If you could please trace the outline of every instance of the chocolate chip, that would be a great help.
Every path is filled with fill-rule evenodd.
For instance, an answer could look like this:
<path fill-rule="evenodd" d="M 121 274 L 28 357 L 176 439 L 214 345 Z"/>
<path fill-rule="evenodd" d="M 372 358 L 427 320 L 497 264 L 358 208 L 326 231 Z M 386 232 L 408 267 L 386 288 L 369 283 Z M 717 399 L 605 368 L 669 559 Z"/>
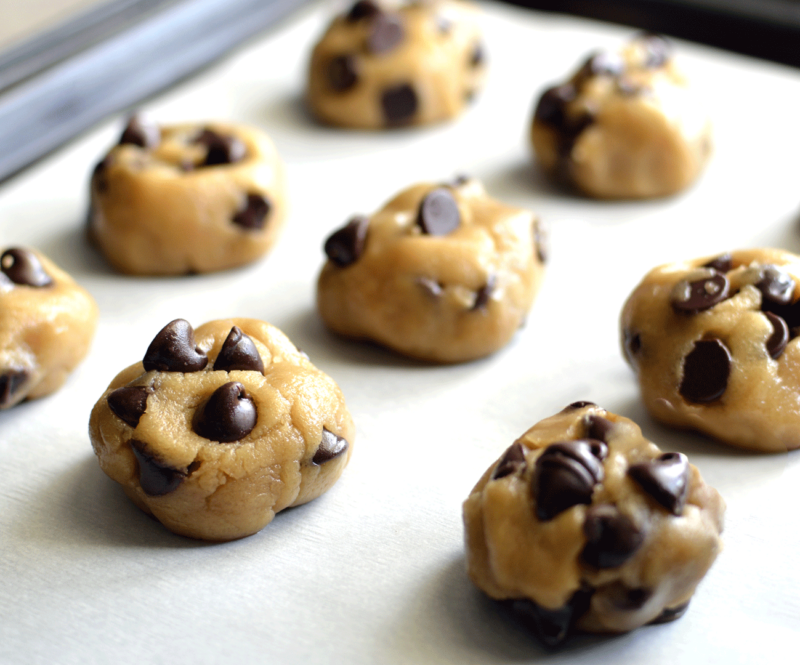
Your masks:
<path fill-rule="evenodd" d="M 411 84 L 404 83 L 392 87 L 386 88 L 381 95 L 381 103 L 383 114 L 387 124 L 394 125 L 406 124 L 412 120 L 418 109 L 419 104 L 417 95 Z"/>
<path fill-rule="evenodd" d="M 229 443 L 241 440 L 251 432 L 257 423 L 257 410 L 254 403 L 245 390 L 244 386 L 238 382 L 229 382 L 217 388 L 208 400 L 196 413 L 193 424 L 193 430 L 200 436 L 215 442 Z"/>
<path fill-rule="evenodd" d="M 661 612 L 662 613 L 650 622 L 650 624 L 661 624 L 673 621 L 681 617 L 688 609 L 690 601 L 684 603 L 671 608 L 666 608 Z"/>
<path fill-rule="evenodd" d="M 532 487 L 533 498 L 536 504 L 536 514 L 540 521 L 548 521 L 574 505 L 583 504 L 589 505 L 595 485 L 602 481 L 604 472 L 601 460 L 607 456 L 607 447 L 601 441 L 579 440 L 577 441 L 556 443 L 548 446 L 537 460 Z"/>
<path fill-rule="evenodd" d="M 476 297 L 471 311 L 486 309 L 492 294 L 494 292 L 496 285 L 496 275 L 490 274 L 486 283 L 476 291 Z"/>
<path fill-rule="evenodd" d="M 715 273 L 709 276 L 693 281 L 683 280 L 678 283 L 671 294 L 671 303 L 674 309 L 681 312 L 694 313 L 708 309 L 728 298 L 729 294 L 729 283 L 726 276 L 721 273 Z"/>
<path fill-rule="evenodd" d="M 645 68 L 658 68 L 664 66 L 671 56 L 671 45 L 665 38 L 660 35 L 649 33 L 641 34 L 638 39 L 642 42 L 646 52 L 644 64 Z"/>
<path fill-rule="evenodd" d="M 91 183 L 98 193 L 102 193 L 108 190 L 108 183 L 106 175 L 107 170 L 113 161 L 113 158 L 109 155 L 95 165 L 91 177 Z"/>
<path fill-rule="evenodd" d="M 770 265 L 762 268 L 760 280 L 755 285 L 758 290 L 762 292 L 762 308 L 767 309 L 772 305 L 776 305 L 781 306 L 790 304 L 793 299 L 795 285 L 794 281 L 790 275 L 776 266 Z M 763 303 L 767 303 L 765 307 Z"/>
<path fill-rule="evenodd" d="M 351 8 L 345 18 L 349 22 L 355 22 L 365 18 L 370 18 L 379 14 L 383 12 L 382 11 L 378 4 L 370 0 L 358 0 Z"/>
<path fill-rule="evenodd" d="M 369 224 L 369 219 L 364 216 L 355 216 L 343 227 L 339 229 L 327 238 L 324 245 L 324 250 L 329 259 L 340 267 L 346 267 L 357 261 L 364 252 Z"/>
<path fill-rule="evenodd" d="M 176 490 L 186 477 L 187 471 L 173 468 L 160 462 L 148 452 L 146 443 L 131 438 L 130 445 L 139 465 L 139 483 L 142 490 L 150 496 L 161 496 Z"/>
<path fill-rule="evenodd" d="M 382 54 L 390 51 L 397 47 L 403 40 L 405 33 L 402 22 L 399 16 L 395 14 L 385 13 L 375 15 L 370 24 L 367 40 L 367 50 L 373 54 Z"/>
<path fill-rule="evenodd" d="M 586 538 L 586 544 L 581 553 L 582 560 L 590 566 L 601 569 L 613 568 L 621 565 L 631 557 L 638 549 L 644 540 L 644 536 L 629 517 L 620 513 L 616 507 L 609 505 L 600 505 L 588 509 L 583 527 L 583 531 Z"/>
<path fill-rule="evenodd" d="M 143 361 L 145 371 L 194 372 L 202 370 L 207 364 L 208 360 L 206 353 L 196 348 L 193 328 L 186 320 L 176 319 L 165 326 L 155 337 L 146 351 Z"/>
<path fill-rule="evenodd" d="M 719 272 L 725 273 L 729 271 L 733 268 L 732 254 L 726 252 L 706 263 L 702 267 L 710 268 L 718 271 Z"/>
<path fill-rule="evenodd" d="M 148 395 L 153 391 L 145 386 L 127 386 L 115 390 L 108 395 L 107 402 L 110 410 L 118 417 L 127 424 L 134 428 L 138 426 L 139 420 L 146 410 L 146 403 Z"/>
<path fill-rule="evenodd" d="M 577 401 L 568 405 L 565 410 L 569 409 L 574 410 L 585 408 L 591 406 L 597 406 L 596 404 L 590 401 Z"/>
<path fill-rule="evenodd" d="M 773 327 L 773 332 L 766 342 L 766 350 L 773 359 L 780 357 L 785 349 L 790 337 L 789 329 L 785 321 L 780 317 L 770 312 L 764 313 Z"/>
<path fill-rule="evenodd" d="M 247 229 L 254 229 L 259 230 L 264 228 L 266 219 L 270 211 L 271 207 L 269 202 L 262 194 L 248 194 L 244 206 L 237 211 L 232 220 L 234 223 Z"/>
<path fill-rule="evenodd" d="M 322 438 L 318 448 L 311 462 L 316 465 L 321 465 L 345 453 L 348 447 L 348 442 L 342 437 L 335 434 L 323 427 Z"/>
<path fill-rule="evenodd" d="M 546 90 L 539 99 L 535 112 L 535 119 L 540 122 L 556 128 L 562 128 L 566 123 L 566 106 L 576 98 L 577 91 L 574 85 L 568 83 L 563 85 L 552 87 Z"/>
<path fill-rule="evenodd" d="M 469 63 L 471 67 L 476 68 L 482 66 L 485 62 L 485 52 L 482 42 L 476 42 L 473 47 L 469 59 Z"/>
<path fill-rule="evenodd" d="M 233 371 L 237 370 L 254 371 L 264 374 L 264 367 L 262 359 L 252 339 L 237 326 L 233 326 L 223 344 L 213 366 L 214 370 L 223 371 Z"/>
<path fill-rule="evenodd" d="M 685 358 L 683 366 L 683 376 L 679 389 L 680 394 L 688 401 L 702 403 L 714 401 L 723 395 L 726 389 L 730 373 L 732 360 L 730 352 L 723 342 L 715 338 L 695 342 L 693 349 Z"/>
<path fill-rule="evenodd" d="M 628 470 L 628 474 L 640 487 L 674 515 L 681 515 L 685 504 L 688 492 L 689 470 L 688 458 L 681 453 L 666 453 L 648 462 L 632 465 Z"/>
<path fill-rule="evenodd" d="M 545 608 L 528 599 L 511 600 L 511 606 L 525 621 L 530 627 L 538 638 L 547 646 L 554 647 L 562 643 L 569 634 L 571 628 L 582 615 L 588 610 L 593 590 L 589 589 L 578 589 L 563 607 L 555 609 Z"/>
<path fill-rule="evenodd" d="M 605 51 L 600 51 L 589 56 L 576 74 L 575 79 L 582 82 L 583 80 L 597 76 L 618 76 L 622 74 L 625 68 L 625 63 L 621 55 L 615 52 Z"/>
<path fill-rule="evenodd" d="M 506 450 L 504 454 L 498 462 L 491 477 L 494 481 L 512 474 L 523 471 L 526 467 L 526 463 L 523 446 L 519 442 L 515 442 Z"/>
<path fill-rule="evenodd" d="M 30 377 L 29 373 L 24 370 L 7 370 L 0 375 L 0 408 L 5 408 L 15 402 L 21 389 Z"/>
<path fill-rule="evenodd" d="M 596 440 L 601 442 L 608 443 L 608 435 L 614 430 L 615 424 L 611 421 L 597 414 L 589 414 L 583 419 L 586 427 L 586 437 L 590 439 Z"/>
<path fill-rule="evenodd" d="M 630 588 L 620 582 L 614 582 L 597 589 L 597 592 L 610 600 L 616 608 L 625 611 L 635 611 L 640 609 L 653 597 L 653 591 L 647 588 L 641 587 Z"/>
<path fill-rule="evenodd" d="M 161 136 L 159 127 L 153 123 L 145 121 L 138 114 L 134 114 L 128 121 L 119 141 L 119 145 L 126 144 L 132 144 L 147 149 L 155 148 L 160 142 Z"/>
<path fill-rule="evenodd" d="M 625 329 L 623 332 L 623 350 L 630 365 L 634 365 L 634 359 L 641 349 L 642 345 L 640 333 Z"/>
<path fill-rule="evenodd" d="M 0 267 L 5 275 L 13 282 L 18 285 L 40 288 L 52 285 L 52 278 L 47 274 L 37 256 L 29 250 L 21 248 L 12 248 L 5 251 L 0 258 Z"/>
<path fill-rule="evenodd" d="M 548 258 L 547 243 L 547 236 L 538 219 L 534 218 L 532 225 L 535 251 L 538 259 L 542 264 L 546 263 Z"/>
<path fill-rule="evenodd" d="M 327 75 L 329 87 L 334 91 L 339 93 L 344 92 L 354 87 L 358 81 L 358 64 L 355 56 L 348 54 L 333 57 L 329 62 L 327 68 Z"/>
<path fill-rule="evenodd" d="M 449 190 L 445 188 L 436 188 L 423 198 L 418 210 L 417 223 L 425 234 L 436 236 L 443 236 L 455 230 L 460 224 L 460 213 L 455 199 Z"/>
<path fill-rule="evenodd" d="M 209 129 L 203 129 L 198 136 L 194 138 L 194 143 L 204 145 L 207 149 L 206 157 L 201 166 L 209 166 L 222 165 L 234 163 L 241 161 L 246 156 L 246 148 L 243 142 L 239 139 L 233 136 L 223 135 Z"/>

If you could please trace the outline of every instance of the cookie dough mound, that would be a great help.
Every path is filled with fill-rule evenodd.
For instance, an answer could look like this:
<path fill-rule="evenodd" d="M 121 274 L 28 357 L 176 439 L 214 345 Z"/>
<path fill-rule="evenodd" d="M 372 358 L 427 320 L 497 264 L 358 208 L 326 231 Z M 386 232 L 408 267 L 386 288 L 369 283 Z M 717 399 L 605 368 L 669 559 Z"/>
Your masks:
<path fill-rule="evenodd" d="M 532 124 L 531 139 L 536 156 L 544 170 L 591 196 L 601 198 L 651 198 L 673 194 L 685 188 L 695 180 L 707 161 L 711 145 L 709 120 L 687 85 L 686 79 L 674 63 L 668 42 L 656 35 L 644 35 L 633 40 L 619 52 L 600 52 L 591 56 L 566 83 L 547 89 L 538 101 Z"/>
<path fill-rule="evenodd" d="M 336 482 L 350 459 L 355 429 L 337 383 L 316 368 L 279 330 L 264 322 L 250 319 L 213 320 L 194 331 L 189 323 L 178 318 L 160 331 L 148 348 L 143 359 L 118 374 L 92 410 L 89 428 L 91 441 L 104 473 L 120 484 L 132 501 L 175 533 L 205 540 L 224 541 L 248 536 L 262 529 L 280 510 L 308 502 L 324 493 Z"/>
<path fill-rule="evenodd" d="M 541 280 L 545 258 L 537 218 L 529 211 L 510 207 L 488 197 L 479 181 L 460 178 L 450 185 L 418 184 L 401 192 L 370 218 L 357 216 L 327 239 L 325 248 L 328 258 L 318 280 L 317 306 L 324 321 L 331 330 L 350 337 L 375 341 L 409 356 L 437 362 L 461 362 L 485 356 L 505 346 L 524 321 Z"/>
<path fill-rule="evenodd" d="M 38 252 L 23 248 L 8 248 L 0 256 L 0 409 L 6 409 L 24 400 L 46 396 L 61 387 L 69 374 L 87 355 L 97 325 L 98 309 L 92 297 L 67 274 Z"/>
<path fill-rule="evenodd" d="M 310 65 L 307 99 L 312 112 L 322 122 L 348 128 L 373 129 L 440 122 L 457 116 L 481 87 L 485 72 L 485 58 L 477 22 L 477 10 L 469 3 L 447 0 L 435 0 L 401 4 L 360 0 L 345 14 L 336 18 L 313 51 Z"/>
<path fill-rule="evenodd" d="M 578 402 L 527 430 L 485 473 L 463 505 L 469 577 L 492 599 L 503 601 L 522 613 L 540 639 L 551 646 L 562 642 L 572 630 L 605 633 L 627 632 L 645 624 L 670 621 L 683 615 L 697 586 L 722 548 L 720 536 L 725 505 L 716 490 L 706 485 L 696 468 L 681 453 L 665 453 L 643 437 L 637 424 L 588 402 Z"/>
<path fill-rule="evenodd" d="M 218 271 L 250 263 L 264 255 L 276 241 L 284 224 L 286 191 L 283 165 L 271 141 L 260 131 L 253 128 L 216 123 L 159 127 L 134 116 L 123 133 L 120 141 L 96 167 L 91 178 L 91 202 L 89 218 L 89 235 L 115 269 L 125 273 L 141 275 L 172 275 Z"/>
<path fill-rule="evenodd" d="M 623 354 L 637 374 L 643 400 L 651 415 L 669 425 L 698 430 L 730 445 L 767 452 L 777 452 L 800 448 L 800 342 L 796 339 L 800 332 L 800 256 L 776 249 L 752 249 L 661 266 L 652 270 L 630 296 L 620 316 Z"/>

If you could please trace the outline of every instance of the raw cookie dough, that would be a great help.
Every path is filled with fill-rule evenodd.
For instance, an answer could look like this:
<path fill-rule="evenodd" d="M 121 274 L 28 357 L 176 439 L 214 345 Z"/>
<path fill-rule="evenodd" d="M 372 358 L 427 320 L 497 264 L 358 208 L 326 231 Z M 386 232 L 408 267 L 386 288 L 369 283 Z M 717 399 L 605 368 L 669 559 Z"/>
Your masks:
<path fill-rule="evenodd" d="M 322 122 L 348 128 L 377 129 L 407 125 L 420 125 L 442 121 L 457 116 L 482 86 L 485 72 L 485 58 L 477 20 L 477 10 L 469 3 L 447 0 L 408 3 L 376 2 L 360 0 L 345 14 L 336 18 L 314 50 L 311 58 L 307 98 L 312 112 Z"/>
<path fill-rule="evenodd" d="M 94 299 L 67 274 L 38 252 L 23 248 L 8 248 L 0 255 L 0 409 L 9 408 L 25 399 L 38 398 L 54 392 L 63 384 L 69 374 L 86 356 L 96 329 L 98 312 Z"/>
<path fill-rule="evenodd" d="M 119 142 L 95 168 L 91 180 L 91 203 L 89 217 L 89 235 L 116 270 L 126 273 L 144 275 L 169 275 L 218 271 L 253 262 L 267 252 L 277 240 L 284 224 L 286 191 L 283 165 L 270 139 L 258 129 L 220 123 L 190 124 L 159 127 L 134 115 L 125 129 Z"/>
<path fill-rule="evenodd" d="M 349 337 L 372 340 L 409 356 L 439 362 L 462 362 L 487 355 L 506 345 L 525 319 L 542 277 L 545 256 L 538 221 L 531 212 L 505 205 L 488 197 L 479 181 L 462 177 L 450 184 L 418 184 L 399 193 L 371 218 L 358 215 L 328 238 L 324 248 L 329 258 L 318 279 L 317 305 L 322 317 L 329 329 Z"/>
<path fill-rule="evenodd" d="M 92 410 L 89 428 L 91 441 L 104 473 L 120 484 L 133 502 L 177 534 L 221 542 L 250 535 L 265 527 L 280 510 L 308 502 L 326 492 L 339 477 L 350 459 L 355 430 L 340 390 L 331 378 L 317 369 L 277 328 L 260 321 L 242 318 L 212 321 L 194 330 L 189 323 L 178 318 L 160 331 L 148 348 L 143 360 L 119 373 Z"/>
<path fill-rule="evenodd" d="M 752 249 L 666 265 L 651 270 L 625 303 L 620 320 L 623 354 L 638 376 L 643 401 L 653 417 L 670 425 L 698 430 L 731 445 L 768 452 L 784 451 L 800 447 L 800 340 L 800 256 L 776 249 Z"/>
<path fill-rule="evenodd" d="M 684 613 L 695 590 L 720 551 L 724 502 L 681 453 L 665 453 L 643 437 L 637 424 L 588 402 L 578 402 L 529 429 L 486 471 L 463 505 L 469 576 L 478 587 L 495 600 L 506 601 L 526 618 L 540 639 L 551 646 L 560 643 L 573 630 L 606 633 L 626 632 L 646 624 L 674 620 Z"/>
<path fill-rule="evenodd" d="M 650 198 L 674 194 L 692 183 L 705 165 L 711 149 L 710 123 L 704 110 L 692 94 L 683 75 L 673 62 L 670 45 L 658 35 L 641 35 L 618 52 L 600 52 L 590 56 L 567 83 L 547 89 L 538 101 L 531 129 L 531 139 L 536 156 L 545 171 L 575 186 L 586 194 L 600 198 Z"/>

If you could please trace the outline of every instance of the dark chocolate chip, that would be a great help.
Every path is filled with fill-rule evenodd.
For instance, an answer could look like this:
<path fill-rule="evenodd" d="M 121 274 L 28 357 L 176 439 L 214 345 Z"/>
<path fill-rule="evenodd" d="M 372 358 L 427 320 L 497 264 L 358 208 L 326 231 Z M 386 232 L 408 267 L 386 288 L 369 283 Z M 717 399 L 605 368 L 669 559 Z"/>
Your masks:
<path fill-rule="evenodd" d="M 674 309 L 681 312 L 694 313 L 708 309 L 723 301 L 729 297 L 729 283 L 725 275 L 717 272 L 707 277 L 693 281 L 683 280 L 677 284 L 672 294 L 671 303 Z"/>
<path fill-rule="evenodd" d="M 653 591 L 647 588 L 641 587 L 630 588 L 620 582 L 614 582 L 597 589 L 597 593 L 610 600 L 613 605 L 617 608 L 624 611 L 635 611 L 640 609 L 653 597 Z"/>
<path fill-rule="evenodd" d="M 223 344 L 213 366 L 214 370 L 225 371 L 241 370 L 246 371 L 255 371 L 264 374 L 264 367 L 262 359 L 252 339 L 236 326 L 233 326 Z"/>
<path fill-rule="evenodd" d="M 568 409 L 576 409 L 574 410 L 585 408 L 591 406 L 597 406 L 596 404 L 590 401 L 577 401 L 568 405 L 565 410 Z"/>
<path fill-rule="evenodd" d="M 644 33 L 637 38 L 643 43 L 646 51 L 646 55 L 644 65 L 647 68 L 658 68 L 664 66 L 671 56 L 671 45 L 665 38 L 660 35 L 649 33 Z"/>
<path fill-rule="evenodd" d="M 730 352 L 723 342 L 715 338 L 695 342 L 693 349 L 685 358 L 683 366 L 683 376 L 679 389 L 680 394 L 688 401 L 702 403 L 710 402 L 718 399 L 723 395 L 727 387 L 732 361 Z"/>
<path fill-rule="evenodd" d="M 391 87 L 386 88 L 381 95 L 381 105 L 386 123 L 390 125 L 398 125 L 405 124 L 411 121 L 417 112 L 419 104 L 418 97 L 412 85 L 406 83 Z"/>
<path fill-rule="evenodd" d="M 794 281 L 790 275 L 776 266 L 770 265 L 762 268 L 760 280 L 755 285 L 758 290 L 762 292 L 762 303 L 767 302 L 766 306 L 762 305 L 762 309 L 767 309 L 772 305 L 776 305 L 781 306 L 790 304 L 793 300 L 794 291 L 795 285 Z"/>
<path fill-rule="evenodd" d="M 615 424 L 611 421 L 597 414 L 590 414 L 585 417 L 584 421 L 586 428 L 586 437 L 592 439 L 607 443 L 609 435 L 615 428 Z"/>
<path fill-rule="evenodd" d="M 348 443 L 344 438 L 333 433 L 323 427 L 322 438 L 318 448 L 311 462 L 316 465 L 321 465 L 345 453 L 348 447 Z"/>
<path fill-rule="evenodd" d="M 0 374 L 0 408 L 5 408 L 16 401 L 20 391 L 30 377 L 29 373 L 24 370 L 8 370 Z"/>
<path fill-rule="evenodd" d="M 394 49 L 403 41 L 405 34 L 402 22 L 399 16 L 395 14 L 385 13 L 380 13 L 373 18 L 369 27 L 369 33 L 367 39 L 367 50 L 373 54 L 381 54 L 386 53 Z"/>
<path fill-rule="evenodd" d="M 379 15 L 382 11 L 378 4 L 370 0 L 360 0 L 354 4 L 346 16 L 346 20 L 349 22 L 355 22 L 365 18 L 370 18 L 374 16 Z"/>
<path fill-rule="evenodd" d="M 719 272 L 725 273 L 731 270 L 733 266 L 733 261 L 730 253 L 726 252 L 706 263 L 702 267 L 710 268 L 718 271 Z"/>
<path fill-rule="evenodd" d="M 766 350 L 773 359 L 780 357 L 785 349 L 790 337 L 789 329 L 785 321 L 780 317 L 770 312 L 766 312 L 765 315 L 772 325 L 773 332 L 766 342 Z"/>
<path fill-rule="evenodd" d="M 436 298 L 440 297 L 444 289 L 443 285 L 441 283 L 427 277 L 419 277 L 417 282 L 431 297 Z"/>
<path fill-rule="evenodd" d="M 146 351 L 143 361 L 145 371 L 194 372 L 202 370 L 207 364 L 208 360 L 206 353 L 196 348 L 193 328 L 186 320 L 176 319 L 165 326 L 155 337 Z"/>
<path fill-rule="evenodd" d="M 29 250 L 21 248 L 12 248 L 5 251 L 0 258 L 0 266 L 4 274 L 13 282 L 18 285 L 29 286 L 37 288 L 45 287 L 52 284 L 52 278 L 47 274 L 37 256 Z"/>
<path fill-rule="evenodd" d="M 761 310 L 765 312 L 770 312 L 783 319 L 786 323 L 793 336 L 797 336 L 800 325 L 800 300 L 788 305 L 779 305 L 772 303 L 766 299 L 762 299 Z"/>
<path fill-rule="evenodd" d="M 194 139 L 194 143 L 204 145 L 207 149 L 206 157 L 201 166 L 209 166 L 222 165 L 234 163 L 241 161 L 246 156 L 246 148 L 243 142 L 239 139 L 233 136 L 223 135 L 209 129 L 205 129 Z"/>
<path fill-rule="evenodd" d="M 107 399 L 108 406 L 113 413 L 123 421 L 134 428 L 137 426 L 141 417 L 146 412 L 146 403 L 148 395 L 153 391 L 145 386 L 129 386 L 117 389 L 110 393 Z"/>
<path fill-rule="evenodd" d="M 355 55 L 345 54 L 333 58 L 329 61 L 327 69 L 327 75 L 329 87 L 334 91 L 339 93 L 344 92 L 354 87 L 358 81 L 358 65 Z"/>
<path fill-rule="evenodd" d="M 176 469 L 161 463 L 147 451 L 147 447 L 145 443 L 131 438 L 130 445 L 139 465 L 139 483 L 143 491 L 150 496 L 161 496 L 169 493 L 177 489 L 187 475 L 186 470 Z"/>
<path fill-rule="evenodd" d="M 578 589 L 563 607 L 554 610 L 543 607 L 528 599 L 511 600 L 511 605 L 514 609 L 530 627 L 538 638 L 547 646 L 554 647 L 562 643 L 569 634 L 571 629 L 577 621 L 589 608 L 591 597 L 593 593 L 593 589 Z"/>
<path fill-rule="evenodd" d="M 155 148 L 160 142 L 161 136 L 159 127 L 155 124 L 142 119 L 140 115 L 135 114 L 129 119 L 120 139 L 119 144 L 132 144 L 147 149 Z"/>
<path fill-rule="evenodd" d="M 469 64 L 474 68 L 482 66 L 485 62 L 486 57 L 485 54 L 485 50 L 481 42 L 477 42 L 473 47 L 470 56 L 469 60 Z"/>
<path fill-rule="evenodd" d="M 650 624 L 661 624 L 670 622 L 678 619 L 683 616 L 688 609 L 690 601 L 671 608 L 666 608 L 661 612 L 662 613 L 650 622 Z"/>
<path fill-rule="evenodd" d="M 547 262 L 548 255 L 547 236 L 538 219 L 534 218 L 532 225 L 534 242 L 534 246 L 538 260 L 543 264 Z"/>
<path fill-rule="evenodd" d="M 193 425 L 194 432 L 203 437 L 212 441 L 223 443 L 229 443 L 241 440 L 251 432 L 257 423 L 257 410 L 254 403 L 245 390 L 244 386 L 238 382 L 229 382 L 219 387 L 196 413 Z"/>
<path fill-rule="evenodd" d="M 646 492 L 650 495 L 660 504 L 675 515 L 681 515 L 687 498 L 689 475 L 690 470 L 687 457 L 681 453 L 666 453 L 648 462 L 632 465 L 628 470 L 628 475 Z"/>
<path fill-rule="evenodd" d="M 629 517 L 620 513 L 617 508 L 611 505 L 599 505 L 588 509 L 583 527 L 583 531 L 586 538 L 586 544 L 581 554 L 582 560 L 590 566 L 601 569 L 613 568 L 621 565 L 631 557 L 639 548 L 644 540 L 644 536 Z"/>
<path fill-rule="evenodd" d="M 597 76 L 618 76 L 622 74 L 625 68 L 625 64 L 621 55 L 615 52 L 607 51 L 601 51 L 590 55 L 581 67 L 576 75 L 576 80 L 582 82 L 587 79 Z"/>
<path fill-rule="evenodd" d="M 634 365 L 635 357 L 641 349 L 642 345 L 640 333 L 625 329 L 623 332 L 623 350 L 630 365 Z"/>
<path fill-rule="evenodd" d="M 518 442 L 514 442 L 505 452 L 497 464 L 491 478 L 496 480 L 524 470 L 526 465 L 523 445 Z"/>
<path fill-rule="evenodd" d="M 553 87 L 546 90 L 539 99 L 535 112 L 535 117 L 538 121 L 552 126 L 556 128 L 562 128 L 566 123 L 566 105 L 575 99 L 577 94 L 577 89 L 570 83 Z"/>
<path fill-rule="evenodd" d="M 267 216 L 271 208 L 269 201 L 262 194 L 248 194 L 243 207 L 239 209 L 234 216 L 232 222 L 246 229 L 252 229 L 259 230 L 264 228 Z"/>
<path fill-rule="evenodd" d="M 108 183 L 106 175 L 107 170 L 113 161 L 113 158 L 109 155 L 95 165 L 91 177 L 91 183 L 100 194 L 108 190 Z"/>
<path fill-rule="evenodd" d="M 496 275 L 490 274 L 486 283 L 476 291 L 476 297 L 471 311 L 486 309 L 492 294 L 496 287 Z"/>
<path fill-rule="evenodd" d="M 367 233 L 369 225 L 369 219 L 364 216 L 355 216 L 343 227 L 339 229 L 327 238 L 324 245 L 324 250 L 329 259 L 340 267 L 346 267 L 357 261 L 361 256 L 365 248 Z"/>
<path fill-rule="evenodd" d="M 460 224 L 460 214 L 456 200 L 447 188 L 436 188 L 423 198 L 418 210 L 417 223 L 425 234 L 436 236 L 443 236 L 455 230 Z"/>

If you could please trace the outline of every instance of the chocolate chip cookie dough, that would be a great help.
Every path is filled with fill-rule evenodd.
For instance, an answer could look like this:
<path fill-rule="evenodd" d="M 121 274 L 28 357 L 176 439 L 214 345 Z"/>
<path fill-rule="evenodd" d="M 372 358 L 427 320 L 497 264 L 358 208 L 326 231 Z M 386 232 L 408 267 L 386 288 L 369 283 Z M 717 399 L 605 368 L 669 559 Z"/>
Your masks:
<path fill-rule="evenodd" d="M 505 205 L 488 197 L 480 181 L 461 178 L 450 184 L 417 184 L 399 193 L 372 217 L 356 216 L 326 240 L 325 249 L 328 259 L 318 279 L 317 304 L 323 320 L 331 330 L 349 337 L 372 340 L 406 355 L 435 362 L 461 362 L 488 355 L 508 343 L 527 315 L 542 277 L 545 256 L 538 220 L 531 212 Z"/>
<path fill-rule="evenodd" d="M 800 448 L 800 345 L 796 339 L 800 331 L 800 256 L 776 249 L 751 249 L 665 265 L 651 270 L 630 296 L 620 316 L 623 354 L 637 374 L 643 400 L 652 416 L 670 425 L 698 430 L 731 445 L 770 453 Z"/>
<path fill-rule="evenodd" d="M 257 129 L 220 123 L 158 127 L 134 115 L 127 125 L 119 142 L 95 168 L 91 178 L 91 201 L 89 217 L 89 235 L 115 269 L 125 273 L 141 275 L 169 275 L 218 271 L 250 263 L 264 255 L 276 241 L 284 224 L 286 191 L 283 165 L 270 139 Z"/>
<path fill-rule="evenodd" d="M 683 190 L 694 181 L 706 163 L 711 147 L 710 123 L 702 106 L 693 95 L 684 76 L 673 61 L 670 45 L 661 37 L 649 34 L 634 39 L 619 52 L 606 51 L 593 54 L 566 83 L 549 88 L 541 96 L 536 107 L 531 130 L 531 139 L 536 157 L 544 170 L 591 196 L 601 198 L 646 198 L 666 196 Z"/>
<path fill-rule="evenodd" d="M 685 612 L 697 586 L 720 552 L 724 502 L 681 453 L 665 453 L 643 437 L 637 424 L 588 402 L 578 402 L 529 429 L 486 471 L 463 506 L 469 576 L 478 587 L 495 600 L 507 602 L 524 616 L 540 639 L 551 646 L 562 642 L 572 630 L 606 633 L 625 632 L 646 624 L 675 620 Z"/>
<path fill-rule="evenodd" d="M 176 533 L 205 540 L 224 541 L 251 535 L 266 526 L 280 510 L 305 503 L 323 494 L 336 482 L 350 459 L 355 429 L 336 382 L 319 370 L 274 326 L 252 319 L 214 320 L 194 330 L 186 320 L 176 319 L 158 333 L 140 361 L 119 373 L 92 410 L 89 428 L 91 441 L 104 473 L 120 484 L 134 503 Z"/>
<path fill-rule="evenodd" d="M 98 312 L 94 299 L 67 274 L 38 252 L 20 247 L 6 249 L 0 256 L 0 409 L 6 409 L 24 400 L 46 396 L 61 387 L 69 374 L 86 356 L 96 329 Z"/>
<path fill-rule="evenodd" d="M 321 122 L 348 128 L 377 129 L 434 123 L 456 117 L 482 86 L 485 70 L 485 56 L 477 21 L 477 10 L 468 3 L 451 0 L 434 0 L 406 3 L 360 0 L 345 14 L 336 18 L 314 49 L 310 63 L 307 99 L 313 113 Z"/>

